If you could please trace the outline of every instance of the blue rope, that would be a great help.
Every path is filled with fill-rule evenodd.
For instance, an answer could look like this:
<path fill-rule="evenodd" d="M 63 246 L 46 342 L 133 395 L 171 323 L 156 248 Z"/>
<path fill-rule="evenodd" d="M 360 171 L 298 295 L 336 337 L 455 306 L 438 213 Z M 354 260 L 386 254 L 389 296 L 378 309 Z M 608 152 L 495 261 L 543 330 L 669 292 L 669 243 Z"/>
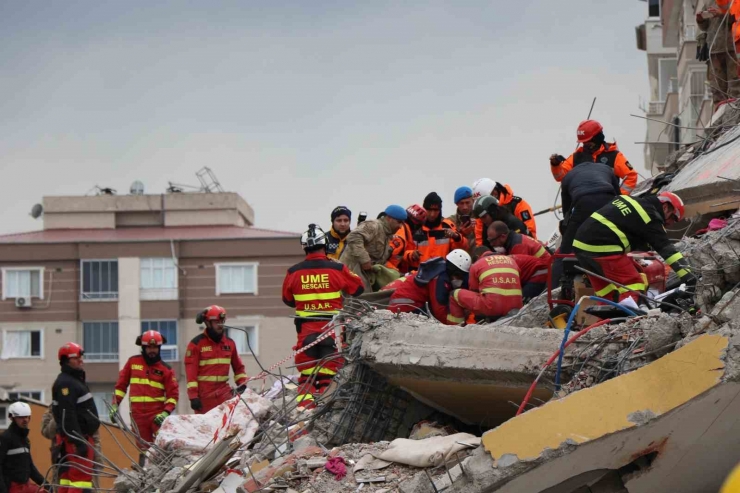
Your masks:
<path fill-rule="evenodd" d="M 557 392 L 560 388 L 560 378 L 565 345 L 567 342 L 571 327 L 573 321 L 581 303 L 580 299 L 571 312 L 566 325 L 563 338 L 561 342 L 558 358 L 555 380 L 555 388 Z M 596 296 L 590 296 L 587 298 L 595 301 L 605 303 L 620 309 L 632 317 L 638 316 L 628 308 L 612 301 Z"/>

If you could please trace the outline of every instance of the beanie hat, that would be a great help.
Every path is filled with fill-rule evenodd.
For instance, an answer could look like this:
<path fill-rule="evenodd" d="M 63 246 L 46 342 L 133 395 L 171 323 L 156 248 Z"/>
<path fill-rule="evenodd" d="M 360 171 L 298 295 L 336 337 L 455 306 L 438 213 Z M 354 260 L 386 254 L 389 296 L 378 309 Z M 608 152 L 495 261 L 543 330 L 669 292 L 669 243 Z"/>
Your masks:
<path fill-rule="evenodd" d="M 333 222 L 336 218 L 340 216 L 345 215 L 351 220 L 351 211 L 345 206 L 337 206 L 331 213 L 331 221 Z"/>
<path fill-rule="evenodd" d="M 407 214 L 406 210 L 402 207 L 398 205 L 389 205 L 385 210 L 385 214 L 390 217 L 399 221 L 405 221 L 407 218 Z"/>
<path fill-rule="evenodd" d="M 435 192 L 430 192 L 425 198 L 422 206 L 426 209 L 433 205 L 439 205 L 441 208 L 442 202 L 441 197 Z"/>
<path fill-rule="evenodd" d="M 462 200 L 468 198 L 472 198 L 473 194 L 473 190 L 470 187 L 464 186 L 457 188 L 454 194 L 454 203 L 457 204 Z"/>

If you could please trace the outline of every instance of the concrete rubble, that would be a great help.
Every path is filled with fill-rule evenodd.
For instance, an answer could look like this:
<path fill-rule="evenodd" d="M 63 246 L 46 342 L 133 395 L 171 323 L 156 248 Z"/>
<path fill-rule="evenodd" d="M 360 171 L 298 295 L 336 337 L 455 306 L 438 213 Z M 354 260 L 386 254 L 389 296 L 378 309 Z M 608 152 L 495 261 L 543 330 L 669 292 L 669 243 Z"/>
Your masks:
<path fill-rule="evenodd" d="M 232 425 L 199 455 L 171 440 L 166 460 L 153 453 L 144 473 L 128 471 L 116 483 L 116 491 L 159 492 L 216 491 L 225 493 L 271 491 L 334 493 L 356 491 L 419 493 L 434 492 L 536 492 L 561 493 L 600 492 L 715 492 L 729 470 L 740 460 L 740 421 L 740 320 L 740 218 L 731 218 L 727 227 L 695 239 L 684 239 L 679 246 L 704 278 L 696 290 L 700 314 L 651 312 L 647 316 L 593 329 L 568 348 L 563 358 L 560 389 L 554 388 L 555 366 L 546 369 L 523 414 L 514 417 L 530 386 L 563 339 L 563 330 L 543 328 L 547 318 L 547 300 L 542 296 L 513 317 L 489 325 L 445 326 L 420 315 L 390 313 L 363 301 L 349 302 L 342 316 L 349 345 L 344 353 L 347 363 L 314 410 L 300 410 L 294 405 L 295 380 L 286 379 L 261 396 L 249 395 L 248 403 L 269 403 L 253 420 L 241 419 L 249 434 Z M 445 440 L 455 442 L 455 449 L 436 450 L 435 446 Z M 161 477 L 155 486 L 146 479 Z M 692 474 L 700 464 L 703 475 Z"/>

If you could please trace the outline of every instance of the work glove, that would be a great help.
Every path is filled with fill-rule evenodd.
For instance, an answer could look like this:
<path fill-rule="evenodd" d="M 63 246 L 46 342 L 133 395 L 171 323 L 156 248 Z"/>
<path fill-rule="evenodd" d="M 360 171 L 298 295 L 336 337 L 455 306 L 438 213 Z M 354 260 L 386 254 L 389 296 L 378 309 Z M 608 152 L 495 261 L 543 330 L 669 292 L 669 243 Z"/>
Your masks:
<path fill-rule="evenodd" d="M 82 441 L 75 441 L 75 445 L 76 455 L 83 458 L 87 458 L 88 450 L 88 444 Z"/>
<path fill-rule="evenodd" d="M 247 386 L 246 384 L 242 384 L 237 387 L 232 391 L 234 396 L 240 395 L 246 390 Z"/>
<path fill-rule="evenodd" d="M 190 405 L 192 410 L 197 411 L 202 410 L 203 406 L 200 399 L 198 398 L 193 398 L 195 399 L 190 399 Z"/>
<path fill-rule="evenodd" d="M 686 284 L 687 288 L 688 288 L 693 292 L 695 289 L 697 282 L 698 284 L 698 279 L 693 273 L 689 272 L 689 273 L 685 275 L 681 281 Z"/>
<path fill-rule="evenodd" d="M 109 416 L 110 421 L 114 423 L 116 422 L 116 418 L 118 410 L 118 405 L 114 404 L 113 404 L 110 409 Z"/>
<path fill-rule="evenodd" d="M 163 411 L 154 417 L 154 424 L 158 426 L 161 426 L 165 419 L 169 416 L 169 412 L 165 411 Z"/>
<path fill-rule="evenodd" d="M 550 156 L 550 165 L 553 166 L 557 166 L 561 164 L 565 161 L 565 157 L 562 156 L 562 155 L 554 154 Z"/>

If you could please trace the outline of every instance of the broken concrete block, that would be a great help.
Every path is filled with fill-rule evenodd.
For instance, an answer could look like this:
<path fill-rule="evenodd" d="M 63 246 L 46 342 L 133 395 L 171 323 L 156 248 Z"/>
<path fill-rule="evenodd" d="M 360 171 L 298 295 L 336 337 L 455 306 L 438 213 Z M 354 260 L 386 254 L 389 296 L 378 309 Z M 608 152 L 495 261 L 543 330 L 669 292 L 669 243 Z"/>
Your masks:
<path fill-rule="evenodd" d="M 159 486 L 160 491 L 167 491 L 174 488 L 176 484 L 178 479 L 183 475 L 183 467 L 174 467 L 169 471 L 167 472 L 161 481 L 161 483 Z"/>
<path fill-rule="evenodd" d="M 126 469 L 124 470 L 126 474 L 121 474 L 114 480 L 113 489 L 119 493 L 138 492 L 142 485 L 142 477 L 140 473 Z"/>
<path fill-rule="evenodd" d="M 740 320 L 740 288 L 735 289 L 727 292 L 715 306 L 710 315 L 722 323 Z"/>

